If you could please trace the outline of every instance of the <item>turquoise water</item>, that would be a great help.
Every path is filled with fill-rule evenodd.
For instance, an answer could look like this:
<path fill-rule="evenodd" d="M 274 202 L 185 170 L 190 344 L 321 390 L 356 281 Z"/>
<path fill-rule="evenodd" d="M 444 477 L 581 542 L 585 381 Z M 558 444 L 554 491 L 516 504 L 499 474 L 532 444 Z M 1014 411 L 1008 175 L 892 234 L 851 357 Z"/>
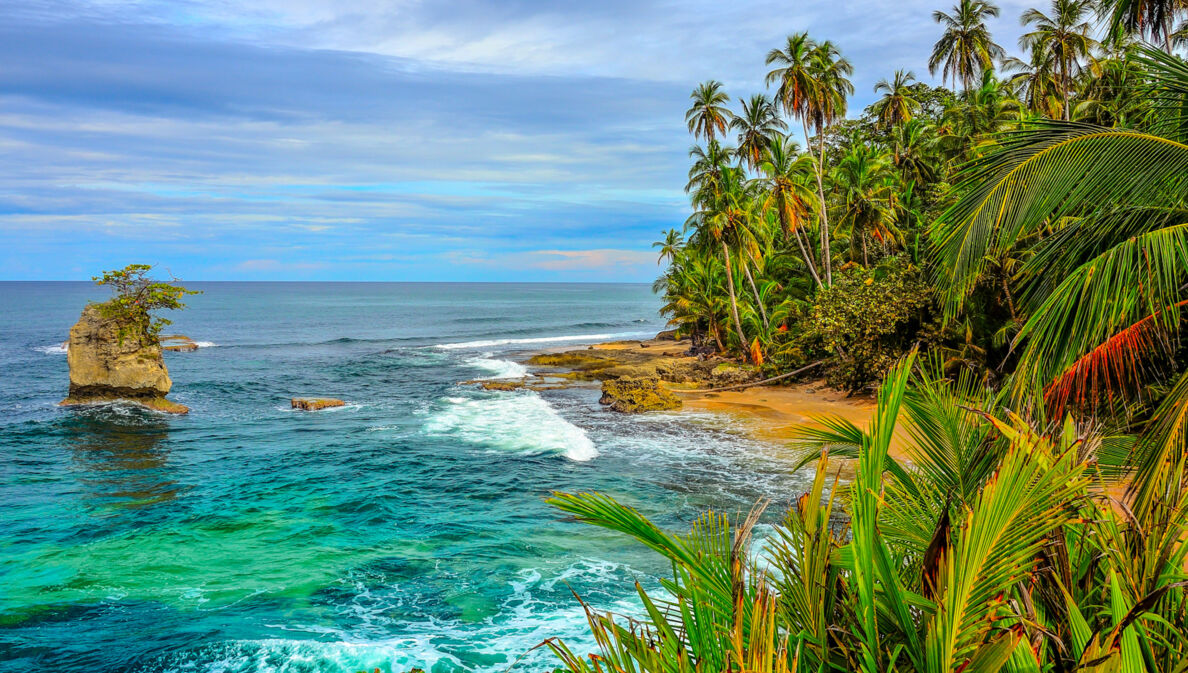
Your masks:
<path fill-rule="evenodd" d="M 193 409 L 187 417 L 169 417 L 124 406 L 61 410 L 68 370 L 60 344 L 85 302 L 105 295 L 85 283 L 0 283 L 0 670 L 173 671 L 407 671 L 503 671 L 546 637 L 561 635 L 585 644 L 584 619 L 569 586 L 599 608 L 634 612 L 631 583 L 665 571 L 646 551 L 596 529 L 568 521 L 542 502 L 552 490 L 608 491 L 676 529 L 707 507 L 744 510 L 759 495 L 787 503 L 804 485 L 721 417 L 666 414 L 630 417 L 603 410 L 593 386 L 542 392 L 487 392 L 456 384 L 466 379 L 521 375 L 523 355 L 535 349 L 649 335 L 662 328 L 657 299 L 645 285 L 194 283 L 203 291 L 169 328 L 204 344 L 197 352 L 165 355 L 175 385 L 171 397 Z M 348 400 L 347 407 L 310 414 L 289 410 L 288 398 L 322 394 Z M 525 656 L 517 670 L 542 671 L 556 664 L 543 649 Z"/>

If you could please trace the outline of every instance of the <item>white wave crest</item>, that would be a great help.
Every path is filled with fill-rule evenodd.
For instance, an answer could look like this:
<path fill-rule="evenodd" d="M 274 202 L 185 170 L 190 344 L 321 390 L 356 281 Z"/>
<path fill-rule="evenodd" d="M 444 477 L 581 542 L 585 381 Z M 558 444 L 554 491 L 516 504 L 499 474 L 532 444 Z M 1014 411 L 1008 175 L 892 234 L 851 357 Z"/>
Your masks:
<path fill-rule="evenodd" d="M 64 342 L 55 344 L 42 346 L 36 346 L 32 349 L 45 354 L 54 354 L 52 355 L 66 354 L 68 351 L 67 343 Z M 194 345 L 200 348 L 216 347 L 218 344 L 208 341 L 193 341 Z"/>
<path fill-rule="evenodd" d="M 66 354 L 68 349 L 66 343 L 64 342 L 55 344 L 43 346 L 37 346 L 32 349 L 45 354 L 54 354 L 52 355 Z"/>
<path fill-rule="evenodd" d="M 576 461 L 586 461 L 598 456 L 598 451 L 584 430 L 567 421 L 541 397 L 535 394 L 512 393 L 473 398 L 453 397 L 444 399 L 445 406 L 429 418 L 424 426 L 425 433 L 454 437 L 471 444 L 487 446 L 501 450 L 525 454 L 558 453 Z"/>
<path fill-rule="evenodd" d="M 526 368 L 521 364 L 508 360 L 491 358 L 488 353 L 487 356 L 468 359 L 465 364 L 484 370 L 491 375 L 480 378 L 487 379 L 512 379 L 525 377 L 528 373 Z"/>
<path fill-rule="evenodd" d="M 638 332 L 567 335 L 544 337 L 493 339 L 457 343 L 437 344 L 435 348 L 452 350 L 457 349 L 487 348 L 497 346 L 524 344 L 535 344 L 555 342 L 586 341 L 592 342 L 613 339 L 627 339 L 650 335 L 650 332 L 642 332 Z"/>

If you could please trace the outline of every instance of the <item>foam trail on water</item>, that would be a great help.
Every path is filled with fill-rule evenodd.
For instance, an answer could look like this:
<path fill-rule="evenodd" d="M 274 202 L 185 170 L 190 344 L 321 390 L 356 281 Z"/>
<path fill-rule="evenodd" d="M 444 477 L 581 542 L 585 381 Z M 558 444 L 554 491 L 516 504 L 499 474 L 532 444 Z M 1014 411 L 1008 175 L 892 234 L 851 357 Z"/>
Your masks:
<path fill-rule="evenodd" d="M 468 359 L 465 364 L 484 370 L 491 375 L 480 378 L 489 379 L 506 379 L 521 378 L 528 375 L 527 369 L 521 364 L 508 360 L 491 358 L 489 353 L 482 357 Z"/>
<path fill-rule="evenodd" d="M 67 343 L 64 342 L 55 344 L 43 346 L 36 346 L 32 349 L 45 354 L 66 354 L 68 351 Z M 199 348 L 215 347 L 219 345 L 210 341 L 194 341 L 193 344 Z"/>
<path fill-rule="evenodd" d="M 429 434 L 453 437 L 471 444 L 524 454 L 557 453 L 576 461 L 586 461 L 598 456 L 598 451 L 584 430 L 566 420 L 538 394 L 510 393 L 475 398 L 451 397 L 443 399 L 444 406 L 426 421 L 423 429 Z"/>
<path fill-rule="evenodd" d="M 638 332 L 590 334 L 523 338 L 511 338 L 440 344 L 433 346 L 440 349 L 455 349 L 486 348 L 494 346 L 575 341 L 596 341 L 612 339 L 620 339 L 637 338 L 650 335 L 650 332 Z"/>
<path fill-rule="evenodd" d="M 34 350 L 46 354 L 66 354 L 68 350 L 64 342 L 45 346 L 39 346 L 33 347 Z"/>

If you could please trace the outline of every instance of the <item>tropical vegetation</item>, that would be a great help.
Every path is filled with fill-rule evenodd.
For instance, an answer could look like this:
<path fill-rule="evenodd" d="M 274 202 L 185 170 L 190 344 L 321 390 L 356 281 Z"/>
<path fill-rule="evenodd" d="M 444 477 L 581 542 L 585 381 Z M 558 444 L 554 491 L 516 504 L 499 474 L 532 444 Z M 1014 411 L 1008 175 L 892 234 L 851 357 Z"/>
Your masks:
<path fill-rule="evenodd" d="M 579 652 L 558 639 L 546 642 L 572 673 L 866 671 L 961 672 L 1084 671 L 1188 673 L 1188 351 L 1181 341 L 1188 276 L 1188 63 L 1176 52 L 1188 38 L 1183 2 L 1057 0 L 1022 13 L 1018 56 L 995 42 L 986 22 L 1000 10 L 987 0 L 961 0 L 950 10 L 933 13 L 940 32 L 927 69 L 956 90 L 921 83 L 910 69 L 897 69 L 875 86 L 876 102 L 848 117 L 852 68 L 837 45 L 796 33 L 767 55 L 769 93 L 749 96 L 735 116 L 730 98 L 715 81 L 698 88 L 687 121 L 696 141 L 687 185 L 693 215 L 656 244 L 666 267 L 655 285 L 672 325 L 702 352 L 738 358 L 776 374 L 821 360 L 830 383 L 851 391 L 875 390 L 878 407 L 868 428 L 831 417 L 799 429 L 795 447 L 816 470 L 811 488 L 753 545 L 766 502 L 740 518 L 708 512 L 683 536 L 663 531 L 634 509 L 601 494 L 556 494 L 550 502 L 576 519 L 631 536 L 672 563 L 658 593 L 638 588 L 641 612 L 629 618 L 586 606 L 597 652 Z"/>

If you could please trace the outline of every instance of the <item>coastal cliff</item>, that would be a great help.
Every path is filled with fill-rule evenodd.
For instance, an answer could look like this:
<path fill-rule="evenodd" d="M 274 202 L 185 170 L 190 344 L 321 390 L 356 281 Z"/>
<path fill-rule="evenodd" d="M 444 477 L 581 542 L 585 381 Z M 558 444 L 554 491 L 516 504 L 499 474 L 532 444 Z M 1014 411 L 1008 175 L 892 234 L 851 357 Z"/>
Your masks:
<path fill-rule="evenodd" d="M 173 386 L 161 354 L 162 348 L 157 340 L 136 330 L 122 330 L 118 320 L 104 316 L 100 306 L 92 304 L 84 308 L 79 320 L 70 330 L 67 353 L 70 381 L 68 397 L 62 402 L 63 406 L 100 403 L 121 400 L 134 402 L 159 411 L 182 414 L 188 412 L 188 408 L 164 398 Z"/>

